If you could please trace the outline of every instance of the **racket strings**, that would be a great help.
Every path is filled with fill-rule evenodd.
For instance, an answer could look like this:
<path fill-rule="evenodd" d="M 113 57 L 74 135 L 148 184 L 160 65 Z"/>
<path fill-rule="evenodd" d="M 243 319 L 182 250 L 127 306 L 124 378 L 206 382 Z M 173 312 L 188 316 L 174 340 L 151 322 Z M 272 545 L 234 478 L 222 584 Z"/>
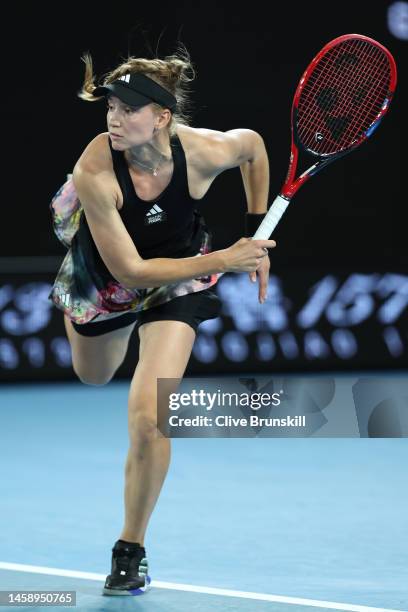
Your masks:
<path fill-rule="evenodd" d="M 304 143 L 311 148 L 319 142 L 316 138 L 316 122 L 320 122 L 322 126 L 328 128 L 322 133 L 317 132 L 321 137 L 320 152 L 329 152 L 334 143 L 336 149 L 350 145 L 358 136 L 365 126 L 366 130 L 375 118 L 377 113 L 380 109 L 388 89 L 384 87 L 379 96 L 369 96 L 372 85 L 364 74 L 362 70 L 355 70 L 354 79 L 359 78 L 359 84 L 351 96 L 350 85 L 347 90 L 344 86 L 345 80 L 339 81 L 332 79 L 330 88 L 324 87 L 322 82 L 318 83 L 321 92 L 316 96 L 312 90 L 311 100 L 305 99 L 309 107 L 313 109 L 313 113 L 309 113 L 308 121 L 304 122 L 304 134 L 302 134 Z M 381 78 L 381 70 L 377 70 L 377 74 L 371 74 L 371 81 Z M 346 98 L 347 105 L 343 104 Z M 361 76 L 366 77 L 362 81 Z"/>
<path fill-rule="evenodd" d="M 355 69 L 355 62 L 351 58 L 358 58 L 350 53 L 343 53 L 337 59 L 324 57 L 321 64 L 320 71 L 314 71 L 318 78 L 312 79 L 305 91 L 304 99 L 308 109 L 314 109 L 313 113 L 309 112 L 308 123 L 305 121 L 305 127 L 315 121 L 320 111 L 329 112 L 345 99 L 348 101 L 348 108 L 352 102 L 356 124 L 362 116 L 366 116 L 373 106 L 378 103 L 378 99 L 372 96 L 371 103 L 371 108 L 361 102 L 365 99 L 369 98 L 372 87 L 367 82 L 367 77 L 371 75 L 371 81 L 378 81 L 382 77 L 381 73 L 382 65 L 376 60 L 377 70 L 375 75 L 372 70 L 370 75 L 364 74 L 364 65 L 360 61 L 360 69 Z M 340 60 L 344 68 L 345 62 L 341 59 L 345 57 L 351 59 L 346 63 L 353 68 L 353 75 L 354 85 L 358 84 L 357 89 L 350 96 L 350 74 L 345 74 L 343 69 L 342 74 L 331 75 L 330 87 L 327 87 L 328 83 L 327 76 L 331 73 L 333 64 L 337 67 Z M 339 108 L 336 113 L 337 117 L 344 118 L 344 111 L 348 110 L 343 104 L 343 108 Z M 371 50 L 371 55 L 379 50 L 373 46 Z M 386 92 L 382 91 L 380 96 L 382 101 Z M 356 106 L 359 102 L 360 112 L 356 111 Z M 388 65 L 385 61 L 385 66 L 388 73 Z M 365 82 L 360 79 L 365 76 Z M 318 88 L 320 92 L 316 95 Z"/>
<path fill-rule="evenodd" d="M 368 124 L 364 126 L 366 130 L 377 115 L 388 92 L 388 88 L 390 77 L 389 63 L 385 55 L 380 49 L 373 45 L 369 45 L 365 50 L 365 60 L 370 60 L 370 71 L 365 70 L 366 65 L 362 64 L 360 70 L 357 70 L 355 77 L 355 83 L 360 78 L 365 78 L 363 85 L 358 86 L 357 90 L 353 91 L 353 108 L 355 112 L 350 128 L 351 131 L 355 131 L 357 127 L 368 121 Z M 359 42 L 360 46 L 365 43 Z"/>
<path fill-rule="evenodd" d="M 305 147 L 320 154 L 326 154 L 339 151 L 350 146 L 369 128 L 380 112 L 388 93 L 390 78 L 390 65 L 386 54 L 376 45 L 357 39 L 351 39 L 332 48 L 318 61 L 304 85 L 299 99 L 297 125 L 299 138 Z"/>
<path fill-rule="evenodd" d="M 368 126 L 375 117 L 376 113 L 370 118 L 370 113 L 379 100 L 381 105 L 387 92 L 384 87 L 379 96 L 369 96 L 373 88 L 371 84 L 374 80 L 378 82 L 382 77 L 380 64 L 375 73 L 371 70 L 371 75 L 364 74 L 364 68 L 354 69 L 354 84 L 359 83 L 352 93 L 350 87 L 350 77 L 343 71 L 341 75 L 330 81 L 330 87 L 324 87 L 327 83 L 327 77 L 326 82 L 318 78 L 314 84 L 314 89 L 309 87 L 309 96 L 305 96 L 305 102 L 309 109 L 313 109 L 313 113 L 309 113 L 308 121 L 304 125 L 305 129 L 315 127 L 316 119 L 322 121 L 322 113 L 326 113 L 323 119 L 331 130 L 332 139 L 338 142 L 339 138 L 344 132 L 346 127 L 349 126 L 349 136 L 357 125 L 361 128 L 362 119 L 368 119 Z M 329 72 L 324 67 L 319 73 L 325 75 Z M 320 148 L 328 148 L 327 139 Z M 336 115 L 329 114 L 337 105 Z M 355 62 L 350 61 L 348 65 L 354 67 Z M 316 95 L 316 89 L 320 89 L 320 93 Z M 348 105 L 343 104 L 345 98 Z M 372 77 L 369 83 L 368 76 Z M 366 101 L 362 103 L 364 97 Z"/>
<path fill-rule="evenodd" d="M 383 54 L 378 62 L 376 71 L 371 71 L 368 79 L 370 84 L 364 85 L 365 97 L 360 102 L 360 106 L 355 114 L 351 125 L 351 129 L 361 132 L 367 130 L 370 125 L 374 121 L 381 109 L 389 91 L 390 75 L 390 70 L 387 58 Z"/>
<path fill-rule="evenodd" d="M 360 68 L 355 69 L 352 76 L 355 84 L 364 76 L 368 77 L 369 76 L 372 81 L 383 82 L 377 80 L 382 78 L 381 71 L 383 70 L 384 66 L 377 61 L 378 65 L 376 74 L 371 73 L 368 75 L 364 73 L 366 67 L 360 64 Z M 361 105 L 361 103 L 371 92 L 366 83 L 359 85 L 352 95 L 352 102 Z M 341 75 L 334 84 L 338 92 L 336 97 L 341 98 L 349 87 L 348 81 L 341 79 Z M 373 46 L 372 52 L 378 52 L 377 48 Z M 388 64 L 386 61 L 385 66 L 388 71 Z M 334 91 L 331 86 L 328 91 Z M 343 75 L 347 78 L 349 75 Z M 374 102 L 375 98 L 373 98 Z"/>

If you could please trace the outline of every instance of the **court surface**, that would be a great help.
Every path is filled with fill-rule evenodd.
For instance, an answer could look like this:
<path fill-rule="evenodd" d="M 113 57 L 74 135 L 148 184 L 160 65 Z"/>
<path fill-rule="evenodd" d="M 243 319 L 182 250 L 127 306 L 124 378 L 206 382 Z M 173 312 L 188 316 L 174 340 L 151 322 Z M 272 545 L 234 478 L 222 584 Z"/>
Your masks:
<path fill-rule="evenodd" d="M 0 437 L 2 484 L 0 511 L 0 590 L 75 590 L 79 610 L 148 610 L 154 612 L 185 612 L 213 610 L 238 611 L 304 612 L 316 610 L 408 610 L 408 543 L 407 439 L 310 438 L 200 439 L 173 439 L 172 461 L 166 482 L 151 520 L 145 544 L 154 587 L 142 597 L 102 597 L 103 580 L 110 569 L 111 547 L 119 536 L 123 517 L 123 468 L 127 450 L 127 382 L 118 381 L 101 388 L 84 386 L 79 383 L 40 385 L 4 385 L 0 392 Z M 3 609 L 23 609 L 23 605 Z"/>

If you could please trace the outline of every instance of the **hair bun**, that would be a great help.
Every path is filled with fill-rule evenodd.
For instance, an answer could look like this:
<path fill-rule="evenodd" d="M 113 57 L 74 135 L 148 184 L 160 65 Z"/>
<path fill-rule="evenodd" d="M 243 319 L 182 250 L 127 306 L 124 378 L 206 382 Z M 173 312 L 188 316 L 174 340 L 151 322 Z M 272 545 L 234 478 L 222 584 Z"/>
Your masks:
<path fill-rule="evenodd" d="M 189 54 L 185 55 L 186 50 L 182 54 L 179 49 L 178 54 L 165 57 L 164 61 L 166 62 L 167 68 L 169 72 L 169 76 L 172 80 L 180 82 L 185 83 L 192 81 L 195 77 L 195 72 L 190 59 Z"/>

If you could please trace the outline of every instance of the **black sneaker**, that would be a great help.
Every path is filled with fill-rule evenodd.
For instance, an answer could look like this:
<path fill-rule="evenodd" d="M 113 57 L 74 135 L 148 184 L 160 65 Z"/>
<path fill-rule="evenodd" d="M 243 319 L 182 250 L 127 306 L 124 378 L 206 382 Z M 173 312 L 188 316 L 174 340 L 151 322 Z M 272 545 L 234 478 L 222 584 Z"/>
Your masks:
<path fill-rule="evenodd" d="M 118 540 L 115 544 L 112 550 L 112 563 L 111 574 L 107 576 L 103 592 L 104 595 L 132 595 L 134 596 L 143 594 L 149 587 L 151 580 L 148 574 L 148 564 L 145 549 L 138 544 L 128 543 Z"/>

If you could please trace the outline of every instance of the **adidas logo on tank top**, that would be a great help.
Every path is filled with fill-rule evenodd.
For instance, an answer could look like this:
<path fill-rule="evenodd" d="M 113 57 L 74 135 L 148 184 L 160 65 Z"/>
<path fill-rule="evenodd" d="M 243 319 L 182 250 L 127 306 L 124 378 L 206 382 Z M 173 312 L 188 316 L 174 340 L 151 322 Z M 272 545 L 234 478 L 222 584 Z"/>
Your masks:
<path fill-rule="evenodd" d="M 156 204 L 154 204 L 152 208 L 146 213 L 145 218 L 145 225 L 150 225 L 156 223 L 163 222 L 166 218 L 166 213 Z"/>

